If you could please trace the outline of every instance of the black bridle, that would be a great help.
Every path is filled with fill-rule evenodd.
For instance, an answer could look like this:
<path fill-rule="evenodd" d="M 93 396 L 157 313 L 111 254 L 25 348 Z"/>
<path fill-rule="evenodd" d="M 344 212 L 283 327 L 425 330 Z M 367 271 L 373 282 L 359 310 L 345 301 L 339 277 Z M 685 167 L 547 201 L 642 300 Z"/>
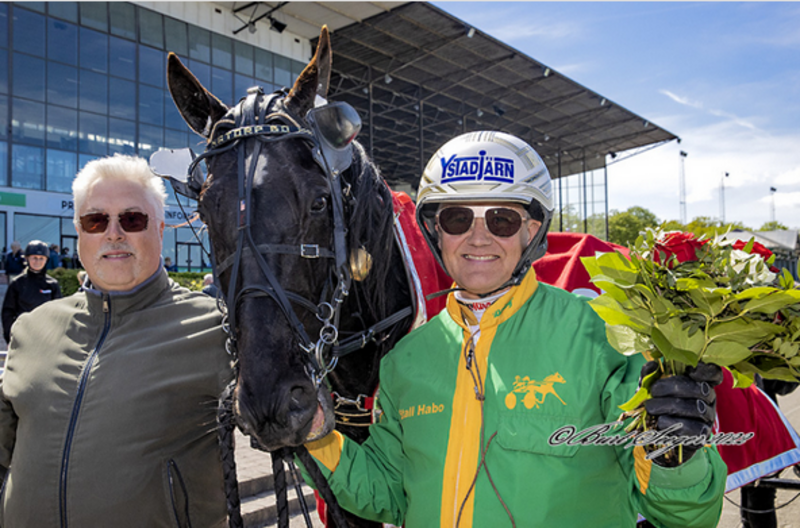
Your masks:
<path fill-rule="evenodd" d="M 276 108 L 282 94 L 277 92 L 266 97 L 260 88 L 255 88 L 228 114 L 235 127 L 209 142 L 204 152 L 194 159 L 189 170 L 191 175 L 199 162 L 232 149 L 236 149 L 238 170 L 238 232 L 235 252 L 218 265 L 211 256 L 216 281 L 224 271 L 231 270 L 225 301 L 227 320 L 224 324 L 229 337 L 228 351 L 235 354 L 236 346 L 235 335 L 237 306 L 246 296 L 269 296 L 278 305 L 307 361 L 307 371 L 317 388 L 325 377 L 336 365 L 339 355 L 331 354 L 330 361 L 326 360 L 326 354 L 338 340 L 338 327 L 343 303 L 349 292 L 352 279 L 348 264 L 345 219 L 345 194 L 349 194 L 349 186 L 342 181 L 342 166 L 332 167 L 324 154 L 324 146 L 318 132 L 309 127 L 303 127 L 287 113 Z M 251 229 L 252 193 L 257 161 L 262 155 L 262 144 L 290 139 L 303 139 L 311 144 L 314 159 L 324 172 L 329 186 L 333 219 L 333 249 L 313 244 L 288 245 L 284 244 L 256 244 Z M 334 260 L 332 270 L 336 283 L 328 300 L 323 299 L 316 304 L 283 288 L 265 258 L 266 254 L 281 254 L 294 255 L 304 258 L 329 258 Z M 292 301 L 313 312 L 322 323 L 318 339 L 313 341 L 291 305 Z M 266 282 L 252 279 L 237 290 L 236 285 L 242 262 L 248 256 L 255 260 Z M 242 141 L 248 138 L 257 138 L 253 149 L 248 156 Z"/>

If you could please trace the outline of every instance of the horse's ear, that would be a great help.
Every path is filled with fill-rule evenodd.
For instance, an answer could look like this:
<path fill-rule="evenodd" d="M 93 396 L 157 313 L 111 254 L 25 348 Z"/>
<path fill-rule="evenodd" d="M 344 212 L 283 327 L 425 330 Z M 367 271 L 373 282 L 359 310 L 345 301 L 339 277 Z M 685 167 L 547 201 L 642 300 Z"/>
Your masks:
<path fill-rule="evenodd" d="M 298 114 L 303 117 L 314 105 L 316 95 L 326 98 L 329 87 L 332 65 L 332 54 L 329 33 L 326 24 L 322 28 L 315 55 L 297 79 L 286 100 L 286 105 Z"/>
<path fill-rule="evenodd" d="M 206 90 L 193 74 L 185 67 L 175 53 L 170 52 L 168 57 L 167 76 L 169 91 L 181 115 L 188 125 L 199 135 L 209 138 L 214 124 L 227 113 L 228 108 L 212 94 Z"/>

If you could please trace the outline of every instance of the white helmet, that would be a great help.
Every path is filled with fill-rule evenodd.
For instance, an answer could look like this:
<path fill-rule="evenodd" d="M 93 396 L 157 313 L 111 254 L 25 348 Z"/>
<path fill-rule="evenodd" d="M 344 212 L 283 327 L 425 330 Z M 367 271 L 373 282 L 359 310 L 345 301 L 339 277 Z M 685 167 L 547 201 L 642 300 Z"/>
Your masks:
<path fill-rule="evenodd" d="M 417 221 L 428 244 L 440 264 L 444 268 L 435 228 L 435 217 L 439 204 L 458 202 L 510 202 L 524 205 L 532 218 L 541 222 L 542 226 L 522 254 L 520 261 L 512 274 L 511 283 L 518 284 L 535 260 L 543 256 L 547 248 L 546 236 L 553 213 L 552 188 L 550 175 L 543 161 L 532 147 L 517 137 L 502 132 L 490 131 L 480 131 L 461 135 L 449 141 L 437 151 L 429 161 L 420 181 L 417 198 Z"/>

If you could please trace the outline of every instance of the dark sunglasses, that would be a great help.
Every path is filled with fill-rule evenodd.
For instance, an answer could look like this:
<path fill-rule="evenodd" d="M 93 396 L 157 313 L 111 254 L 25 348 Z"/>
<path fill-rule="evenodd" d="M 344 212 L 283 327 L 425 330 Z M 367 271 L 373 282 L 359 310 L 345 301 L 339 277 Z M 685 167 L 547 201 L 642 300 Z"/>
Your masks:
<path fill-rule="evenodd" d="M 504 238 L 513 236 L 520 230 L 523 220 L 521 214 L 515 210 L 503 207 L 475 207 L 460 206 L 445 208 L 438 212 L 437 217 L 438 224 L 444 232 L 450 235 L 461 235 L 468 232 L 472 228 L 477 213 L 483 213 L 484 222 L 489 232 L 493 235 Z"/>
<path fill-rule="evenodd" d="M 118 219 L 121 229 L 127 233 L 132 233 L 141 232 L 147 229 L 148 223 L 148 216 L 145 212 L 126 212 L 118 214 Z M 80 217 L 80 224 L 83 231 L 92 234 L 103 233 L 107 230 L 110 220 L 110 216 L 105 213 L 90 213 Z"/>

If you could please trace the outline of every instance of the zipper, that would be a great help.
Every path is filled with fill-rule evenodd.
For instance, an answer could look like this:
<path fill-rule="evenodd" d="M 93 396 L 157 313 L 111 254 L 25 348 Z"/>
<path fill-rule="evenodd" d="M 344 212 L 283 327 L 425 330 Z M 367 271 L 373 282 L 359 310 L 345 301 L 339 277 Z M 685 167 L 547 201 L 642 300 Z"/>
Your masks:
<path fill-rule="evenodd" d="M 69 459 L 73 437 L 85 390 L 92 367 L 110 329 L 110 296 L 104 292 L 103 300 L 104 326 L 100 337 L 95 348 L 83 367 L 79 380 L 78 390 L 75 399 L 70 419 L 62 457 L 59 490 L 59 506 L 61 522 L 61 528 L 67 528 L 67 480 L 69 465 Z"/>

